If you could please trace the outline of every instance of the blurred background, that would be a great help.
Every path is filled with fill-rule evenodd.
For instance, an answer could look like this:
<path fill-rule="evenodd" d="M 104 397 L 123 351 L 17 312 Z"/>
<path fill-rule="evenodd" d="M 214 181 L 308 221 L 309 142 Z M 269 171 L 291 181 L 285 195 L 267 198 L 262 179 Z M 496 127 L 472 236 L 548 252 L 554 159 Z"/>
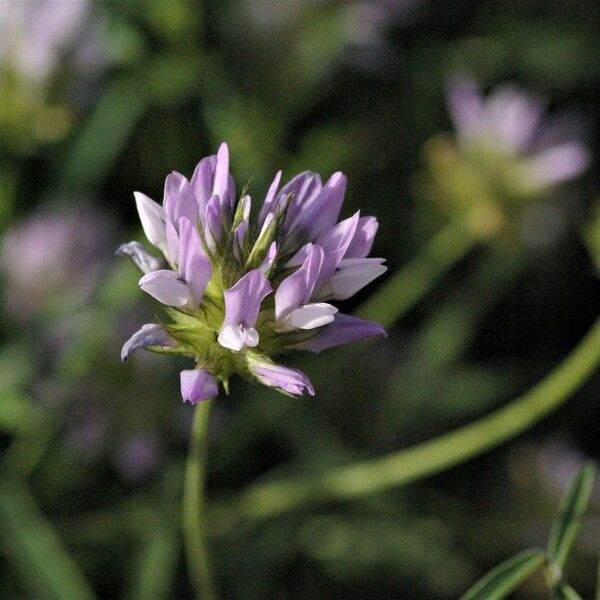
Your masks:
<path fill-rule="evenodd" d="M 139 190 L 160 201 L 165 176 L 173 169 L 190 176 L 197 162 L 227 140 L 238 189 L 248 181 L 251 195 L 260 201 L 278 168 L 288 178 L 305 168 L 327 175 L 341 169 L 350 177 L 343 217 L 359 209 L 381 221 L 373 255 L 387 257 L 391 274 L 409 262 L 437 232 L 483 199 L 472 176 L 494 179 L 477 244 L 441 277 L 430 293 L 390 329 L 390 338 L 312 356 L 289 356 L 287 362 L 306 371 L 317 389 L 317 397 L 293 400 L 238 380 L 214 407 L 209 458 L 209 498 L 224 497 L 258 480 L 304 474 L 401 449 L 487 414 L 540 380 L 575 346 L 597 316 L 600 287 L 582 232 L 589 231 L 599 193 L 597 160 L 600 107 L 600 5 L 593 0 L 485 1 L 378 0 L 345 2 L 273 0 L 101 2 L 1 0 L 0 19 L 0 597 L 51 598 L 53 563 L 68 554 L 100 598 L 192 598 L 179 531 L 181 486 L 192 408 L 180 400 L 178 372 L 190 363 L 141 352 L 121 366 L 119 347 L 141 324 L 155 320 L 160 308 L 138 290 L 136 268 L 113 253 L 120 243 L 143 238 L 131 192 Z M 561 410 L 511 443 L 440 475 L 360 501 L 328 504 L 215 535 L 211 540 L 219 588 L 224 598 L 390 598 L 455 599 L 489 568 L 530 544 L 544 544 L 556 505 L 570 475 L 585 458 L 600 458 L 599 374 Z M 494 131 L 474 149 L 447 104 L 456 77 L 471 78 L 488 94 L 508 83 L 536 96 L 549 124 L 590 155 L 572 170 L 586 173 L 533 191 L 514 184 L 502 169 L 535 148 L 519 144 L 483 166 L 476 160 L 497 150 Z M 589 599 L 593 593 L 598 552 L 600 486 L 568 572 L 571 584 Z M 546 598 L 542 577 L 527 582 L 518 598 Z M 541 118 L 533 110 L 519 124 L 540 136 Z M 377 282 L 343 307 L 349 313 L 378 288 Z M 506 111 L 511 95 L 495 93 L 497 112 Z"/>

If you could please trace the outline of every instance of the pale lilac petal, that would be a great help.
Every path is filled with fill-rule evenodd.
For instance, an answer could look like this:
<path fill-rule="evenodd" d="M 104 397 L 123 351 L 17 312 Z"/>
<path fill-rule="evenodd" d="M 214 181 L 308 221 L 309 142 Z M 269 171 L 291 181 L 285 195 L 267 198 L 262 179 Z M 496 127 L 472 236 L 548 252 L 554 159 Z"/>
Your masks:
<path fill-rule="evenodd" d="M 269 270 L 273 264 L 277 255 L 278 250 L 277 248 L 277 244 L 274 240 L 270 245 L 265 258 L 259 268 L 262 272 L 266 274 Z"/>
<path fill-rule="evenodd" d="M 181 388 L 181 392 L 184 402 L 189 402 L 193 404 L 212 398 L 218 395 L 218 384 L 216 379 L 213 375 L 202 369 L 182 370 L 180 374 Z"/>
<path fill-rule="evenodd" d="M 218 337 L 218 341 L 221 346 L 237 352 L 241 350 L 245 345 L 245 334 L 242 325 L 226 325 L 221 331 Z"/>
<path fill-rule="evenodd" d="M 181 217 L 179 224 L 180 240 L 179 269 L 184 278 L 190 293 L 190 302 L 193 308 L 197 308 L 201 301 L 207 284 L 212 274 L 212 264 L 205 254 L 196 228 L 186 217 Z"/>
<path fill-rule="evenodd" d="M 379 225 L 377 220 L 374 216 L 360 217 L 353 239 L 345 252 L 344 258 L 363 258 L 367 257 L 371 250 Z"/>
<path fill-rule="evenodd" d="M 294 395 L 302 395 L 306 390 L 312 397 L 315 394 L 313 386 L 307 376 L 299 370 L 266 362 L 249 361 L 249 365 L 250 369 L 256 378 L 266 386 L 273 387 Z"/>
<path fill-rule="evenodd" d="M 245 274 L 233 287 L 224 291 L 225 309 L 225 313 L 224 326 L 231 325 L 242 325 L 245 327 L 254 327 L 256 324 L 261 302 L 272 290 L 270 283 L 263 273 L 259 269 L 255 269 Z"/>
<path fill-rule="evenodd" d="M 176 227 L 181 217 L 185 217 L 193 223 L 197 223 L 198 213 L 198 205 L 194 197 L 188 180 L 181 174 L 177 172 L 173 172 L 167 176 L 165 181 L 164 196 L 164 200 L 163 204 L 167 215 Z"/>
<path fill-rule="evenodd" d="M 126 341 L 121 350 L 121 358 L 122 362 L 126 362 L 131 352 L 140 348 L 156 347 L 169 348 L 175 347 L 176 342 L 161 325 L 155 324 L 145 324 Z"/>
<path fill-rule="evenodd" d="M 204 216 L 204 235 L 208 246 L 213 251 L 217 243 L 220 242 L 222 235 L 222 227 L 221 206 L 220 201 L 218 196 L 214 195 L 210 199 L 207 204 Z"/>
<path fill-rule="evenodd" d="M 321 238 L 319 243 L 323 247 L 324 255 L 323 263 L 317 281 L 317 287 L 321 287 L 331 278 L 340 262 L 345 254 L 355 234 L 359 220 L 359 211 L 351 217 L 342 221 L 332 228 Z"/>
<path fill-rule="evenodd" d="M 483 101 L 480 93 L 475 83 L 472 79 L 465 77 L 461 77 L 453 80 L 447 87 L 447 103 L 451 119 L 460 138 L 464 141 L 470 140 L 480 132 L 483 116 Z"/>
<path fill-rule="evenodd" d="M 283 280 L 277 289 L 275 295 L 275 317 L 277 322 L 283 321 L 295 308 L 308 303 L 314 289 L 323 261 L 324 253 L 322 247 L 311 244 L 306 247 L 306 256 L 300 268 Z"/>
<path fill-rule="evenodd" d="M 289 204 L 284 225 L 284 229 L 288 229 L 298 215 L 302 213 L 315 199 L 321 191 L 323 186 L 320 175 L 314 172 L 306 171 L 297 175 L 284 186 L 278 195 L 278 203 L 291 195 L 291 201 Z"/>
<path fill-rule="evenodd" d="M 534 183 L 538 183 L 542 186 L 550 186 L 576 177 L 584 172 L 589 165 L 590 157 L 583 145 L 574 142 L 563 144 L 539 153 L 533 158 L 523 163 L 522 167 L 523 171 Z"/>
<path fill-rule="evenodd" d="M 325 327 L 312 338 L 297 345 L 297 349 L 318 353 L 326 349 L 369 337 L 380 335 L 387 337 L 387 333 L 379 324 L 341 313 L 337 313 L 333 322 Z"/>
<path fill-rule="evenodd" d="M 148 253 L 142 245 L 138 241 L 133 241 L 122 245 L 117 249 L 116 254 L 121 256 L 125 256 L 129 257 L 136 267 L 144 274 L 164 268 L 166 262 L 161 258 L 156 257 Z"/>
<path fill-rule="evenodd" d="M 194 172 L 190 181 L 190 186 L 199 208 L 200 215 L 203 215 L 207 204 L 213 194 L 213 177 L 215 170 L 217 159 L 218 158 L 214 155 L 201 159 Z"/>
<path fill-rule="evenodd" d="M 387 271 L 387 267 L 383 265 L 384 259 L 378 258 L 359 258 L 355 259 L 345 259 L 341 261 L 339 268 L 325 285 L 320 288 L 316 291 L 315 296 L 319 298 L 339 300 L 343 300 L 351 297 L 375 279 Z"/>
<path fill-rule="evenodd" d="M 229 174 L 229 153 L 227 143 L 222 143 L 218 151 L 214 177 L 212 194 L 219 197 L 223 208 L 225 208 L 224 204 L 227 203 L 230 211 L 233 207 L 235 199 L 235 191 L 231 189 L 231 185 L 232 181 Z"/>
<path fill-rule="evenodd" d="M 315 198 L 305 207 L 298 214 L 290 224 L 289 228 L 283 227 L 288 238 L 284 243 L 286 251 L 290 251 L 294 244 L 314 241 L 331 229 L 337 221 L 345 195 L 347 179 L 341 172 L 336 172 L 330 178 Z M 289 208 L 286 216 L 286 223 L 289 215 Z"/>
<path fill-rule="evenodd" d="M 495 90 L 486 100 L 484 120 L 485 132 L 490 143 L 502 145 L 507 150 L 511 152 L 521 152 L 531 140 L 537 128 L 544 109 L 543 102 L 510 85 L 506 85 Z"/>
<path fill-rule="evenodd" d="M 334 321 L 334 315 L 338 312 L 337 308 L 327 303 L 310 303 L 297 308 L 292 311 L 286 321 L 286 325 L 291 329 L 300 329 L 309 330 L 324 326 Z"/>
<path fill-rule="evenodd" d="M 277 172 L 277 173 L 274 179 L 269 188 L 259 214 L 258 221 L 259 225 L 262 225 L 268 213 L 275 211 L 275 201 L 277 194 L 277 190 L 279 186 L 282 174 L 281 170 Z"/>
<path fill-rule="evenodd" d="M 134 192 L 135 201 L 144 232 L 149 242 L 163 250 L 166 241 L 165 222 L 165 213 L 164 208 L 144 194 L 140 192 Z"/>
<path fill-rule="evenodd" d="M 147 274 L 142 277 L 139 282 L 139 286 L 146 292 L 165 305 L 177 307 L 183 307 L 188 303 L 190 294 L 187 286 L 181 279 L 180 274 L 170 270 L 159 270 Z"/>
<path fill-rule="evenodd" d="M 166 251 L 163 251 L 172 268 L 176 268 L 179 251 L 179 235 L 175 225 L 169 218 L 167 218 L 166 225 Z"/>

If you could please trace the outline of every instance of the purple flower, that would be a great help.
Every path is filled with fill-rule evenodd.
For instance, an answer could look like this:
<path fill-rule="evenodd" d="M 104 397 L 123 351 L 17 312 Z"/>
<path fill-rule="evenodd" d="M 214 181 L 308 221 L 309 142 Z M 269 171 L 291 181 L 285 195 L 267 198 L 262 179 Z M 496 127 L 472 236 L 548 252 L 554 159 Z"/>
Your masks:
<path fill-rule="evenodd" d="M 468 155 L 476 155 L 487 164 L 497 165 L 499 159 L 509 163 L 512 167 L 511 178 L 522 182 L 521 188 L 526 187 L 534 192 L 542 191 L 559 183 L 575 178 L 584 172 L 589 164 L 589 153 L 582 143 L 569 138 L 571 132 L 567 132 L 567 138 L 552 145 L 544 144 L 544 138 L 549 130 L 554 129 L 554 124 L 544 117 L 545 102 L 540 98 L 527 93 L 514 86 L 506 85 L 499 87 L 484 98 L 473 80 L 467 76 L 453 80 L 447 89 L 447 104 L 457 135 L 458 146 Z"/>
<path fill-rule="evenodd" d="M 188 355 L 195 360 L 196 369 L 181 373 L 181 389 L 184 400 L 195 403 L 216 395 L 219 380 L 227 387 L 229 377 L 236 372 L 287 394 L 315 393 L 308 379 L 298 371 L 274 364 L 271 357 L 279 352 L 295 348 L 317 351 L 369 336 L 385 334 L 381 326 L 341 314 L 329 301 L 348 298 L 387 270 L 381 258 L 368 258 L 378 226 L 375 217 L 361 217 L 359 213 L 338 222 L 347 183 L 343 173 L 334 173 L 324 185 L 318 173 L 302 172 L 280 188 L 281 172 L 276 175 L 259 212 L 257 228 L 250 226 L 251 199 L 246 194 L 236 203 L 234 182 L 229 172 L 228 146 L 222 144 L 217 155 L 202 159 L 190 180 L 175 172 L 167 177 L 162 206 L 137 191 L 134 195 L 147 240 L 161 251 L 164 261 L 147 253 L 135 241 L 120 247 L 119 253 L 129 256 L 143 274 L 139 287 L 169 307 L 170 323 L 146 325 L 123 346 L 123 359 L 135 348 Z"/>

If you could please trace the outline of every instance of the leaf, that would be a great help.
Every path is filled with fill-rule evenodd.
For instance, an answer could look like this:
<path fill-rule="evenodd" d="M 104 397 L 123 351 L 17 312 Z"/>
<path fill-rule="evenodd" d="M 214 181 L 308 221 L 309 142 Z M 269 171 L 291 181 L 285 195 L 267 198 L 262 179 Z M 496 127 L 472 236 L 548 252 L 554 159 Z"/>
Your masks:
<path fill-rule="evenodd" d="M 595 465 L 587 464 L 573 477 L 560 503 L 560 512 L 552 527 L 547 548 L 548 559 L 562 571 L 564 565 L 581 524 L 581 518 L 588 504 L 592 490 L 595 474 Z"/>
<path fill-rule="evenodd" d="M 570 586 L 566 582 L 562 582 L 554 589 L 555 595 L 557 600 L 582 600 L 581 596 Z"/>
<path fill-rule="evenodd" d="M 29 590 L 31 597 L 53 600 L 92 600 L 94 595 L 87 581 L 65 549 L 50 522 L 46 520 L 39 510 L 25 485 L 13 480 L 9 481 L 5 480 L 0 483 L 0 530 L 4 533 L 0 537 L 0 549 L 12 565 L 23 586 Z"/>
<path fill-rule="evenodd" d="M 501 600 L 511 593 L 528 577 L 544 563 L 545 555 L 541 550 L 531 549 L 517 554 L 494 568 L 481 579 L 461 597 L 461 600 Z"/>
<path fill-rule="evenodd" d="M 160 600 L 172 597 L 172 591 L 173 579 L 179 555 L 179 548 L 177 532 L 166 523 L 153 523 L 152 531 L 148 535 L 141 548 L 134 573 L 130 592 L 127 597 L 131 600 Z"/>

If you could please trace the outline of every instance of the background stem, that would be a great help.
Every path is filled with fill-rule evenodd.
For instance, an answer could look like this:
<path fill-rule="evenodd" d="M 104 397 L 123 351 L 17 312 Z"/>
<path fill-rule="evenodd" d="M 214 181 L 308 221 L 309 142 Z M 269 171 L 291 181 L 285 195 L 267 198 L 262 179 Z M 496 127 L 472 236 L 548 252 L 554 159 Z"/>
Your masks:
<path fill-rule="evenodd" d="M 378 322 L 385 328 L 390 327 L 431 290 L 440 277 L 465 256 L 477 243 L 477 239 L 466 226 L 463 219 L 457 219 L 452 221 L 431 238 L 421 250 L 411 261 L 390 277 L 355 312 L 356 316 Z"/>
<path fill-rule="evenodd" d="M 591 375 L 600 362 L 600 318 L 586 336 L 552 373 L 530 390 L 488 416 L 437 438 L 380 458 L 371 459 L 331 470 L 317 476 L 255 485 L 242 494 L 238 501 L 218 507 L 219 513 L 212 521 L 219 523 L 219 533 L 244 520 L 261 520 L 286 512 L 329 501 L 352 500 L 415 481 L 463 462 L 514 437 L 533 425 L 566 401 L 575 390 Z"/>
<path fill-rule="evenodd" d="M 205 526 L 205 494 L 206 457 L 208 442 L 208 430 L 212 400 L 206 400 L 197 405 L 194 416 L 188 457 L 186 465 L 183 499 L 183 530 L 190 577 L 199 600 L 215 600 L 217 597 L 213 580 L 209 554 L 207 546 Z"/>

